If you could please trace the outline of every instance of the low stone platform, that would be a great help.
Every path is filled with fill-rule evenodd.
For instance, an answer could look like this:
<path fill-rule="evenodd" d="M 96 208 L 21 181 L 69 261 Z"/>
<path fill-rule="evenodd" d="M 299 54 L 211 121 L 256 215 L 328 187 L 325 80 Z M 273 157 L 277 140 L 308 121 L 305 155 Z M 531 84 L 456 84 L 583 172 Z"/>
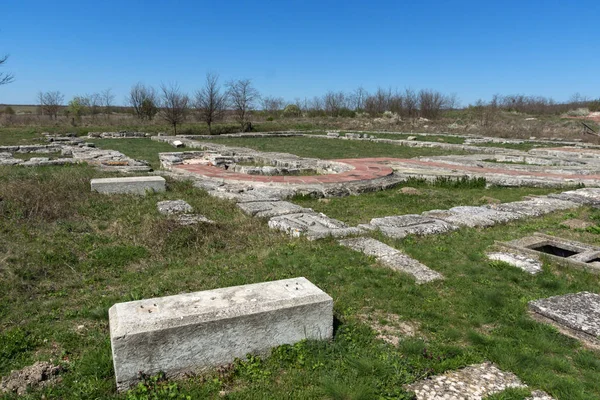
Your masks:
<path fill-rule="evenodd" d="M 580 340 L 585 344 L 593 348 L 600 349 L 600 295 L 594 293 L 584 292 L 579 293 L 555 296 L 544 299 L 529 302 L 529 308 L 534 318 L 542 322 L 548 323 L 554 326 L 562 333 Z"/>
<path fill-rule="evenodd" d="M 274 217 L 269 220 L 268 224 L 270 228 L 280 230 L 289 234 L 293 237 L 305 236 L 309 239 L 314 240 L 329 237 L 344 237 L 354 235 L 358 235 L 363 232 L 359 229 L 354 227 L 350 227 L 343 222 L 327 217 L 325 214 L 312 212 L 308 213 L 300 213 L 290 214 Z"/>
<path fill-rule="evenodd" d="M 241 358 L 249 353 L 262 354 L 279 345 L 295 343 L 304 339 L 331 339 L 333 332 L 333 299 L 305 278 L 294 278 L 282 280 L 116 304 L 109 311 L 111 343 L 117 387 L 120 391 L 129 388 L 137 382 L 140 372 L 151 375 L 163 371 L 170 377 L 230 363 L 236 358 Z"/>
<path fill-rule="evenodd" d="M 159 176 L 142 176 L 140 177 L 108 178 L 96 179 L 91 179 L 91 190 L 104 194 L 130 194 L 145 195 L 147 191 L 160 192 L 164 192 L 166 189 L 166 182 L 164 178 Z"/>
<path fill-rule="evenodd" d="M 419 262 L 398 250 L 372 238 L 361 238 L 344 239 L 339 241 L 341 245 L 363 253 L 364 254 L 375 257 L 378 262 L 392 269 L 412 275 L 418 284 L 420 284 L 436 280 L 443 279 L 442 275 Z"/>
<path fill-rule="evenodd" d="M 373 218 L 369 224 L 358 226 L 361 228 L 369 230 L 379 230 L 387 236 L 397 239 L 401 239 L 409 235 L 415 235 L 420 236 L 443 233 L 458 229 L 458 227 L 442 220 L 419 215 L 407 214 L 408 215 L 393 216 L 378 218 Z"/>

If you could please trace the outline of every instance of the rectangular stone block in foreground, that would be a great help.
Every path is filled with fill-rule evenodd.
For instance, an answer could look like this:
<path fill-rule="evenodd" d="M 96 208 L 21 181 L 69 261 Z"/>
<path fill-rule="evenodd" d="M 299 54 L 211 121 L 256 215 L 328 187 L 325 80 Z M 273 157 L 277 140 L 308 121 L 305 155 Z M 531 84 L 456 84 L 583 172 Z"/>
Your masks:
<path fill-rule="evenodd" d="M 143 176 L 139 177 L 108 178 L 98 179 L 91 179 L 91 190 L 94 191 L 105 194 L 137 194 L 144 195 L 147 191 L 162 192 L 166 191 L 166 182 L 164 178 L 159 176 Z"/>
<path fill-rule="evenodd" d="M 239 286 L 159 298 L 115 304 L 109 311 L 110 332 L 114 367 L 118 391 L 127 389 L 136 384 L 140 372 L 151 375 L 162 371 L 171 377 L 229 363 L 250 353 L 263 354 L 276 346 L 295 343 L 304 339 L 330 339 L 333 333 L 333 299 L 305 278 L 294 278 L 283 280 Z"/>

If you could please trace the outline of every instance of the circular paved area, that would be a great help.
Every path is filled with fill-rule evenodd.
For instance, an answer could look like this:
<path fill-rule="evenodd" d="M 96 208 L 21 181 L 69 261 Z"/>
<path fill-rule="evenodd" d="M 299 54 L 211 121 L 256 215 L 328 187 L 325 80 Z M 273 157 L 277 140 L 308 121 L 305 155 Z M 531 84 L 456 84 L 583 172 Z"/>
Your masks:
<path fill-rule="evenodd" d="M 392 168 L 381 164 L 382 162 L 395 159 L 375 158 L 373 159 L 342 159 L 333 161 L 344 163 L 353 167 L 351 170 L 336 174 L 328 174 L 309 176 L 299 176 L 295 175 L 277 176 L 253 175 L 230 171 L 211 165 L 193 164 L 175 165 L 174 168 L 197 174 L 208 178 L 238 181 L 264 183 L 293 184 L 323 184 L 342 183 L 371 180 L 391 175 L 394 172 Z"/>
<path fill-rule="evenodd" d="M 299 176 L 295 175 L 281 176 L 250 175 L 226 170 L 212 165 L 192 164 L 176 165 L 175 168 L 209 178 L 243 182 L 270 183 L 295 185 L 310 184 L 330 184 L 372 180 L 390 175 L 394 172 L 393 168 L 384 164 L 391 163 L 396 167 L 404 166 L 417 169 L 421 167 L 424 172 L 435 170 L 440 171 L 474 173 L 480 175 L 501 175 L 517 177 L 530 177 L 554 179 L 596 181 L 600 179 L 600 175 L 590 174 L 591 175 L 517 170 L 505 168 L 489 168 L 415 159 L 383 158 L 360 158 L 358 159 L 341 159 L 333 161 L 349 164 L 353 169 L 342 173 L 307 176 Z"/>

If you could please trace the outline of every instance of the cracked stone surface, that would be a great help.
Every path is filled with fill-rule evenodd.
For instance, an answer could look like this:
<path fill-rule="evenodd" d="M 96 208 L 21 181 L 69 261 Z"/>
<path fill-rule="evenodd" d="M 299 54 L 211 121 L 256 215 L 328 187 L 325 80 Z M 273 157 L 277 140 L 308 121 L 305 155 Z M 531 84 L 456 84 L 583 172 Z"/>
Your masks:
<path fill-rule="evenodd" d="M 544 392 L 539 390 L 537 391 L 532 391 L 531 396 L 525 399 L 528 400 L 555 400 L 551 396 Z"/>
<path fill-rule="evenodd" d="M 492 205 L 488 205 L 487 207 L 494 210 L 519 214 L 530 217 L 538 217 L 555 211 L 571 209 L 579 207 L 579 205 L 571 201 L 547 197 L 539 197 L 528 200 Z"/>
<path fill-rule="evenodd" d="M 521 388 L 526 387 L 517 376 L 509 372 L 504 372 L 491 363 L 487 362 L 481 364 L 469 366 L 459 370 L 449 372 L 445 374 L 436 376 L 405 386 L 405 389 L 415 392 L 417 400 L 481 400 L 488 396 L 501 392 L 509 388 Z"/>
<path fill-rule="evenodd" d="M 458 227 L 442 220 L 414 214 L 407 214 L 409 215 L 393 216 L 372 219 L 370 223 L 371 227 L 379 230 L 387 236 L 394 238 L 400 239 L 410 235 L 416 235 L 420 236 L 443 233 L 458 229 Z M 369 229 L 366 225 L 361 227 Z"/>
<path fill-rule="evenodd" d="M 271 218 L 268 223 L 270 228 L 280 230 L 289 234 L 293 237 L 305 236 L 311 240 L 323 238 L 330 236 L 335 237 L 342 237 L 361 234 L 361 230 L 355 227 L 351 227 L 340 221 L 328 217 L 324 214 L 311 212 L 312 213 L 304 213 L 290 214 Z"/>
<path fill-rule="evenodd" d="M 581 339 L 589 339 L 593 343 L 597 344 L 600 338 L 600 295 L 588 292 L 581 292 L 579 293 L 555 296 L 529 302 L 529 307 L 532 312 L 544 318 L 549 322 L 558 327 L 563 327 Z"/>
<path fill-rule="evenodd" d="M 492 252 L 487 254 L 487 257 L 491 260 L 499 261 L 504 262 L 510 265 L 518 268 L 522 270 L 531 274 L 536 274 L 542 271 L 542 263 L 536 258 L 514 253 L 502 252 Z"/>
<path fill-rule="evenodd" d="M 262 201 L 260 202 L 253 202 L 237 203 L 237 206 L 245 213 L 251 216 L 262 218 L 269 218 L 288 214 L 313 212 L 311 210 L 286 201 Z"/>
<path fill-rule="evenodd" d="M 382 264 L 392 269 L 412 275 L 419 284 L 444 278 L 441 274 L 429 268 L 423 264 L 398 250 L 372 238 L 361 238 L 344 239 L 339 241 L 341 245 L 374 257 Z"/>
<path fill-rule="evenodd" d="M 157 208 L 159 212 L 164 215 L 181 214 L 187 214 L 193 212 L 193 207 L 183 200 L 168 200 L 166 201 L 162 201 L 157 203 Z"/>
<path fill-rule="evenodd" d="M 548 197 L 566 200 L 581 204 L 592 206 L 600 206 L 600 188 L 583 188 L 578 190 L 568 191 L 558 194 L 552 194 Z"/>

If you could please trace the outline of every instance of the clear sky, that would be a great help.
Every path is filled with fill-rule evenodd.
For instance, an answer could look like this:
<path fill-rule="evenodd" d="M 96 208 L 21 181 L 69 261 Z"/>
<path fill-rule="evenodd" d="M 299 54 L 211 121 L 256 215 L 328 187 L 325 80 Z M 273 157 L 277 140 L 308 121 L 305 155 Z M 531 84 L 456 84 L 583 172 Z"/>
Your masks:
<path fill-rule="evenodd" d="M 271 1 L 115 0 L 75 1 L 3 0 L 0 6 L 0 54 L 11 54 L 8 63 L 2 70 L 15 73 L 16 82 L 0 87 L 0 103 L 34 104 L 37 91 L 61 90 L 69 100 L 73 96 L 112 88 L 118 104 L 122 102 L 131 85 L 139 81 L 152 85 L 175 82 L 191 94 L 201 86 L 207 71 L 218 72 L 223 80 L 249 77 L 262 94 L 280 96 L 290 100 L 324 94 L 328 90 L 351 90 L 361 85 L 371 92 L 379 86 L 395 88 L 432 88 L 447 93 L 456 93 L 464 105 L 481 98 L 488 99 L 495 93 L 543 95 L 566 101 L 575 91 L 593 98 L 600 98 L 600 1 L 411 1 Z"/>

